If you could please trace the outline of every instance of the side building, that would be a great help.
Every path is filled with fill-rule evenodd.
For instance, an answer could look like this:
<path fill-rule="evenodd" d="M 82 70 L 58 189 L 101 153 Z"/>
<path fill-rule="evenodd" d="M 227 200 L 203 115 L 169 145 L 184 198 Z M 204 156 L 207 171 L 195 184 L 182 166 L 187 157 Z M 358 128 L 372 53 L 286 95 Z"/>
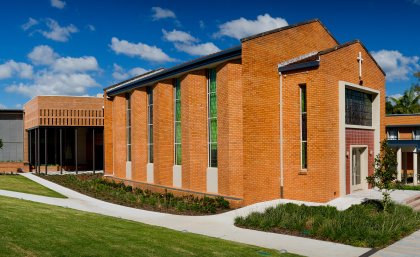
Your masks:
<path fill-rule="evenodd" d="M 325 202 L 352 192 L 368 188 L 365 177 L 373 172 L 372 166 L 374 157 L 379 151 L 380 140 L 384 138 L 385 75 L 361 42 L 357 40 L 340 45 L 319 20 L 312 20 L 244 38 L 239 46 L 193 60 L 168 69 L 157 70 L 117 84 L 105 89 L 104 106 L 105 110 L 104 138 L 105 156 L 104 173 L 110 178 L 157 191 L 167 190 L 176 194 L 219 195 L 239 205 L 247 205 L 257 202 L 281 198 L 320 202 Z"/>
<path fill-rule="evenodd" d="M 24 104 L 24 161 L 30 164 L 31 170 L 37 172 L 60 171 L 94 171 L 103 169 L 103 126 L 104 122 L 103 107 L 103 97 L 51 96 L 39 96 Z"/>
<path fill-rule="evenodd" d="M 12 171 L 15 172 L 19 169 L 26 170 L 29 168 L 23 164 L 24 156 L 23 129 L 23 120 L 24 114 L 23 110 L 1 109 L 0 112 L 0 138 L 3 142 L 3 146 L 0 150 L 0 172 L 8 172 Z"/>
<path fill-rule="evenodd" d="M 420 114 L 395 114 L 391 115 L 387 115 L 385 119 L 388 142 L 389 145 L 396 150 L 398 166 L 397 167 L 398 175 L 397 179 L 406 184 L 408 183 L 416 185 L 420 183 L 420 179 L 418 170 L 419 166 L 419 160 L 418 155 L 420 151 Z"/>

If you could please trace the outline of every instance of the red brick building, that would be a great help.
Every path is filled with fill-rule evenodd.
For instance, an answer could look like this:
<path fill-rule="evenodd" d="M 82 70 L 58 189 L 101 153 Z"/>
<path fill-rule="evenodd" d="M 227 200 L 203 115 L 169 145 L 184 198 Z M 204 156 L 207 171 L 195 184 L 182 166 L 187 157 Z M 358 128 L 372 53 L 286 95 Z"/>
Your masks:
<path fill-rule="evenodd" d="M 29 164 L 32 169 L 37 172 L 60 171 L 94 171 L 103 169 L 103 128 L 104 124 L 103 105 L 103 97 L 52 96 L 37 96 L 24 105 L 24 162 Z"/>
<path fill-rule="evenodd" d="M 105 164 L 104 171 L 107 176 L 139 186 L 157 190 L 167 189 L 173 192 L 221 195 L 242 205 L 279 198 L 324 202 L 367 187 L 364 177 L 371 173 L 373 159 L 379 150 L 379 142 L 384 137 L 385 75 L 359 40 L 340 45 L 318 19 L 258 34 L 241 40 L 241 45 L 167 69 L 159 70 L 133 78 L 105 89 L 104 112 L 105 119 L 104 130 Z"/>

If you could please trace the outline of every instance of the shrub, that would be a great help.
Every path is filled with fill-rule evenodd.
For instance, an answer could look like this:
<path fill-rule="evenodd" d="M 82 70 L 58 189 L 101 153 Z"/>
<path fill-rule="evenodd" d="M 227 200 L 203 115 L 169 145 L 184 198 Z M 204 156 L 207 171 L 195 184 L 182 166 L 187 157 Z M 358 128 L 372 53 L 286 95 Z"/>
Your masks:
<path fill-rule="evenodd" d="M 408 207 L 391 203 L 387 213 L 382 210 L 383 205 L 381 201 L 369 200 L 359 205 L 354 205 L 344 211 L 338 211 L 335 207 L 327 206 L 308 206 L 289 203 L 266 209 L 263 213 L 254 212 L 245 217 L 239 217 L 235 218 L 235 225 L 241 227 L 259 230 L 290 234 L 342 243 L 360 247 L 382 247 L 392 243 L 420 228 L 420 213 L 414 211 Z"/>
<path fill-rule="evenodd" d="M 127 186 L 123 183 L 104 179 L 99 174 L 93 175 L 46 175 L 40 174 L 39 176 L 77 191 L 103 200 L 127 206 L 152 210 L 173 213 L 179 213 L 192 215 L 203 214 L 212 214 L 224 211 L 229 209 L 229 202 L 222 197 L 211 197 L 205 196 L 201 198 L 190 195 L 179 197 L 175 196 L 166 190 L 162 193 L 156 193 L 149 190 L 143 190 L 139 188 L 134 188 L 131 186 Z"/>

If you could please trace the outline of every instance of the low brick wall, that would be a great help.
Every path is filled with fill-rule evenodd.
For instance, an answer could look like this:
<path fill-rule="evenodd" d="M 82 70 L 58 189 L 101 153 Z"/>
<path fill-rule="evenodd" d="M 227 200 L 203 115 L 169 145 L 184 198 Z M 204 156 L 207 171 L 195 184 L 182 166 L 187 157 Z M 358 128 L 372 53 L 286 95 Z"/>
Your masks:
<path fill-rule="evenodd" d="M 8 173 L 12 172 L 15 173 L 20 169 L 24 172 L 29 172 L 29 165 L 25 165 L 25 163 L 23 162 L 0 162 L 0 173 Z"/>
<path fill-rule="evenodd" d="M 187 190 L 168 187 L 160 185 L 144 183 L 145 182 L 139 182 L 128 180 L 117 178 L 110 176 L 104 176 L 104 179 L 117 182 L 122 182 L 126 185 L 132 186 L 134 188 L 139 188 L 143 190 L 149 190 L 153 192 L 161 193 L 165 193 L 165 189 L 169 193 L 171 193 L 176 196 L 183 196 L 192 195 L 196 197 L 205 197 L 203 196 L 212 197 L 216 197 L 221 196 L 230 203 L 230 208 L 236 208 L 243 207 L 243 199 L 220 195 L 214 194 L 208 194 Z"/>

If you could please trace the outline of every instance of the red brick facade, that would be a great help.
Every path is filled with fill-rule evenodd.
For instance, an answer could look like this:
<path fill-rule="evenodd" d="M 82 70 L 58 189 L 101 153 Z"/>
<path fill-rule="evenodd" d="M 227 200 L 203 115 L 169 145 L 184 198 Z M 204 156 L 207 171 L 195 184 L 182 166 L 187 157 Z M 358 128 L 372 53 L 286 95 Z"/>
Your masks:
<path fill-rule="evenodd" d="M 280 76 L 276 66 L 280 63 L 308 53 L 320 51 L 337 46 L 337 42 L 318 20 L 298 25 L 243 40 L 241 46 L 242 52 L 240 57 L 181 72 L 163 80 L 132 89 L 132 132 L 133 166 L 131 183 L 137 182 L 141 185 L 146 185 L 147 143 L 146 110 L 146 87 L 154 87 L 154 183 L 147 186 L 152 188 L 162 186 L 173 188 L 174 140 L 174 98 L 173 79 L 178 78 L 181 84 L 182 162 L 182 190 L 202 194 L 208 193 L 208 169 L 207 72 L 209 68 L 216 68 L 217 77 L 218 159 L 217 176 L 218 194 L 241 200 L 243 205 L 281 198 L 281 166 L 283 166 L 284 198 L 320 202 L 325 202 L 340 196 L 339 158 L 346 153 L 339 149 L 340 139 L 340 127 L 339 98 L 339 82 L 344 81 L 360 85 L 357 56 L 360 51 L 363 55 L 363 86 L 379 93 L 381 110 L 379 114 L 381 139 L 384 135 L 385 78 L 383 73 L 360 43 L 356 43 L 322 54 L 319 67 L 286 72 Z M 125 93 L 119 93 L 105 101 L 105 120 L 111 115 L 112 122 L 105 121 L 105 159 L 111 158 L 104 172 L 114 178 L 125 180 Z M 307 89 L 308 167 L 305 171 L 301 169 L 300 91 L 298 86 L 305 83 Z M 280 138 L 280 80 L 282 84 L 283 124 L 283 165 L 281 165 Z"/>
<path fill-rule="evenodd" d="M 346 129 L 346 193 L 349 194 L 350 192 L 350 187 L 351 179 L 350 174 L 350 170 L 351 147 L 352 145 L 367 146 L 368 162 L 368 175 L 373 174 L 373 165 L 375 156 L 373 152 L 374 146 L 374 134 L 372 130 L 350 129 Z"/>

